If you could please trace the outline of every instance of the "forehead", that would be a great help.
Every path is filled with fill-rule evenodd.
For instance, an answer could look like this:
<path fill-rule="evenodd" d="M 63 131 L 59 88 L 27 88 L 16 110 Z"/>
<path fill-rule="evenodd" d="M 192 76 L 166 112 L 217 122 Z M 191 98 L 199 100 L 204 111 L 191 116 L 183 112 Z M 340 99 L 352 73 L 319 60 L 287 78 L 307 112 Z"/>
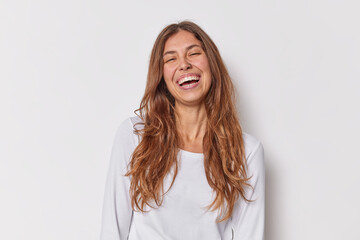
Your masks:
<path fill-rule="evenodd" d="M 186 49 L 188 46 L 196 44 L 200 46 L 202 45 L 200 41 L 194 36 L 194 34 L 184 30 L 180 30 L 180 31 L 171 36 L 165 43 L 164 50 L 164 52 L 169 51 L 177 51 L 186 50 Z"/>

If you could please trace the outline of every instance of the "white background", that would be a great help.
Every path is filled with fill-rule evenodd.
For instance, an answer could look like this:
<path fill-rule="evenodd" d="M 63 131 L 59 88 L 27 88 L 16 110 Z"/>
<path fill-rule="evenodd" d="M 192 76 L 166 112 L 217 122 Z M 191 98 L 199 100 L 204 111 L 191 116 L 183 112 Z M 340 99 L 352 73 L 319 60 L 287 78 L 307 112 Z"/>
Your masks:
<path fill-rule="evenodd" d="M 99 239 L 102 201 L 106 174 L 114 134 L 120 122 L 132 114 L 139 104 L 144 91 L 149 55 L 156 36 L 167 24 L 186 19 L 194 20 L 210 35 L 219 48 L 237 89 L 239 113 L 244 130 L 260 139 L 264 146 L 266 157 L 266 240 L 340 239 L 354 240 L 360 237 L 360 159 L 358 150 L 360 130 L 359 124 L 360 50 L 359 3 L 355 1 L 311 0 L 208 1 L 87 1 L 73 0 L 51 1 L 46 0 L 20 1 L 1 0 L 0 5 L 0 187 L 0 239 L 68 240 Z"/>

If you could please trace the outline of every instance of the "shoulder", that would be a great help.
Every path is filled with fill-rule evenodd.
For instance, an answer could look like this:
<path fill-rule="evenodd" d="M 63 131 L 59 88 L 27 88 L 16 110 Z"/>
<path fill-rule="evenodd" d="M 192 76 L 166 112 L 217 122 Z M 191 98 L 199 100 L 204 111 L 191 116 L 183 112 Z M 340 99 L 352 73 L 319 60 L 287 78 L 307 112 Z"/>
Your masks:
<path fill-rule="evenodd" d="M 243 136 L 245 151 L 245 153 L 248 164 L 250 164 L 254 161 L 255 161 L 259 162 L 256 164 L 263 164 L 264 160 L 264 149 L 262 144 L 260 140 L 253 136 L 245 132 L 243 132 Z"/>
<path fill-rule="evenodd" d="M 127 144 L 136 145 L 138 142 L 138 136 L 135 132 L 135 130 L 140 128 L 142 124 L 137 124 L 135 123 L 140 123 L 142 122 L 140 118 L 136 116 L 132 117 L 129 117 L 121 121 L 118 126 L 116 132 L 116 137 L 115 135 L 116 141 L 117 141 L 123 144 Z"/>
<path fill-rule="evenodd" d="M 137 116 L 133 116 L 125 119 L 118 125 L 118 129 L 117 130 L 118 132 L 127 133 L 132 132 L 136 129 L 141 129 L 138 127 L 142 126 L 143 121 Z"/>
<path fill-rule="evenodd" d="M 132 124 L 133 128 L 136 129 L 141 129 L 143 127 L 143 123 L 142 119 L 138 116 L 133 116 L 128 118 Z"/>

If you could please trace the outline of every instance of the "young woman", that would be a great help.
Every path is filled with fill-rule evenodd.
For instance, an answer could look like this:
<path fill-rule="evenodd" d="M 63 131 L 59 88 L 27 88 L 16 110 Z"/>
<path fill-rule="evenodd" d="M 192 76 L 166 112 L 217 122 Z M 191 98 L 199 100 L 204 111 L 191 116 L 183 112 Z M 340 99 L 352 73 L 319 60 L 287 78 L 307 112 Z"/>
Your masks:
<path fill-rule="evenodd" d="M 146 89 L 137 116 L 126 119 L 118 128 L 114 142 L 105 191 L 101 236 L 101 240 L 169 240 L 216 240 L 221 239 L 262 240 L 264 235 L 264 197 L 265 191 L 264 153 L 262 143 L 252 136 L 243 132 L 239 123 L 233 101 L 233 85 L 217 48 L 208 35 L 197 25 L 187 20 L 164 28 L 157 38 L 151 54 Z"/>

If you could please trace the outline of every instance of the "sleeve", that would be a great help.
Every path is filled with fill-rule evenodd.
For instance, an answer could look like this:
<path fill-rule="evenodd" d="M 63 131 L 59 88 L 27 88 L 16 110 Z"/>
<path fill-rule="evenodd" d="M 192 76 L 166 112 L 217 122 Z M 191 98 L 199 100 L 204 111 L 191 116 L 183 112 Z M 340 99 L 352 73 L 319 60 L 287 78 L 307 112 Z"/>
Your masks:
<path fill-rule="evenodd" d="M 233 214 L 233 224 L 234 240 L 264 240 L 265 208 L 265 177 L 264 154 L 264 150 L 261 142 L 258 141 L 253 150 L 250 154 L 247 161 L 248 165 L 248 177 L 253 177 L 248 181 L 253 186 L 254 190 L 248 187 L 246 194 L 248 199 L 254 200 L 254 202 L 245 202 L 244 200 L 240 200 L 236 203 Z"/>
<path fill-rule="evenodd" d="M 100 240 L 123 240 L 127 239 L 129 232 L 132 216 L 132 211 L 129 193 L 130 181 L 129 177 L 124 176 L 127 171 L 127 166 L 134 148 L 133 141 L 134 137 L 132 129 L 132 124 L 130 119 L 127 119 L 121 123 L 117 130 L 113 143 L 109 167 L 106 182 L 102 213 L 102 222 L 101 227 Z"/>

